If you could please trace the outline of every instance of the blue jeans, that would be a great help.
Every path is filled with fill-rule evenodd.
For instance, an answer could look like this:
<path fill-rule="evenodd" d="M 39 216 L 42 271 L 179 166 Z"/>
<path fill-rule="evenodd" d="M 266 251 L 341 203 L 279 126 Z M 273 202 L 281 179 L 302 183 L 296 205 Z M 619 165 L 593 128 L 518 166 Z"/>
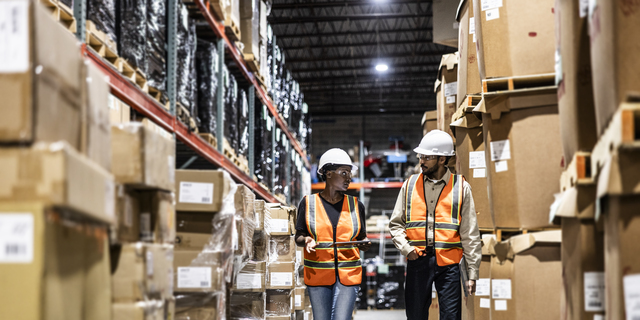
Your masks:
<path fill-rule="evenodd" d="M 340 283 L 338 277 L 335 284 L 330 286 L 309 286 L 307 287 L 313 313 L 314 320 L 351 320 L 359 287 L 360 286 L 346 286 Z"/>

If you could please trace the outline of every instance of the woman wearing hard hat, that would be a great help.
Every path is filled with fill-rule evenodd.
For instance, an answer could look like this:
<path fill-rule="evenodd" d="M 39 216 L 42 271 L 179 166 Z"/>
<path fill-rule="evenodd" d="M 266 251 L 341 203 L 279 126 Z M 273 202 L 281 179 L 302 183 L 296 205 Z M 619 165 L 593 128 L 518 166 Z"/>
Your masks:
<path fill-rule="evenodd" d="M 367 251 L 371 244 L 366 236 L 365 210 L 363 204 L 355 197 L 345 194 L 351 181 L 352 171 L 357 169 L 346 152 L 338 148 L 333 148 L 324 153 L 320 159 L 318 173 L 326 182 L 325 189 L 317 194 L 305 196 L 299 205 L 295 239 L 298 246 L 304 247 L 304 279 L 308 289 L 314 320 L 347 320 L 351 318 L 356 298 L 362 278 L 362 269 L 359 250 Z"/>

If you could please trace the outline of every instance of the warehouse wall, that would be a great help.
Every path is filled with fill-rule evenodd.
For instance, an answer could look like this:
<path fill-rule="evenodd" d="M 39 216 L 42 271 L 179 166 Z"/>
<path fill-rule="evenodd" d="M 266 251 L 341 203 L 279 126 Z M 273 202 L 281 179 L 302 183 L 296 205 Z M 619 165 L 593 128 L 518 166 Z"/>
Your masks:
<path fill-rule="evenodd" d="M 322 153 L 330 148 L 338 147 L 346 150 L 358 144 L 362 136 L 363 132 L 362 128 L 363 116 L 343 116 L 333 117 L 312 115 L 312 138 L 311 153 L 318 158 Z M 373 114 L 364 116 L 365 127 L 364 136 L 364 140 L 370 142 L 373 150 L 387 149 L 390 145 L 389 141 L 389 137 L 394 136 L 400 136 L 404 137 L 405 147 L 412 149 L 419 143 L 422 137 L 422 132 L 420 123 L 422 115 L 415 114 L 413 115 L 393 115 Z"/>

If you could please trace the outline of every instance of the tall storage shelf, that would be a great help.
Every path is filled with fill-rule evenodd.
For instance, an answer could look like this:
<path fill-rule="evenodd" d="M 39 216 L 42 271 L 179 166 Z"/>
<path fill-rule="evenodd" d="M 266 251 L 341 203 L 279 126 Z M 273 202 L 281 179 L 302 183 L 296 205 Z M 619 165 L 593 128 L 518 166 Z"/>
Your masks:
<path fill-rule="evenodd" d="M 249 103 L 250 114 L 249 121 L 249 175 L 236 165 L 222 153 L 223 139 L 222 131 L 216 135 L 218 140 L 217 149 L 201 138 L 198 134 L 193 132 L 176 117 L 176 84 L 175 73 L 177 56 L 175 42 L 175 38 L 177 26 L 176 17 L 180 0 L 169 0 L 167 7 L 169 22 L 167 26 L 167 90 L 170 109 L 168 110 L 136 85 L 128 80 L 107 61 L 85 44 L 86 30 L 86 0 L 75 0 L 73 10 L 78 26 L 76 34 L 83 44 L 82 49 L 83 55 L 90 60 L 108 76 L 111 93 L 141 114 L 169 132 L 200 156 L 214 165 L 224 169 L 237 181 L 252 189 L 256 194 L 269 202 L 283 202 L 263 186 L 254 180 L 254 144 L 254 117 L 255 107 L 253 103 Z M 248 92 L 250 102 L 254 100 L 256 96 L 269 112 L 273 120 L 288 139 L 290 143 L 290 147 L 296 150 L 305 168 L 309 170 L 310 165 L 302 146 L 289 129 L 284 119 L 260 85 L 252 72 L 248 69 L 247 64 L 239 51 L 225 33 L 225 27 L 222 21 L 217 21 L 208 9 L 208 3 L 204 0 L 194 0 L 199 12 L 207 22 L 217 38 L 217 44 L 220 60 L 224 62 L 224 55 L 228 53 L 230 58 L 250 85 Z M 222 108 L 223 101 L 218 101 L 218 109 Z M 288 167 L 292 166 L 290 161 L 286 161 Z M 286 180 L 291 182 L 291 176 Z"/>

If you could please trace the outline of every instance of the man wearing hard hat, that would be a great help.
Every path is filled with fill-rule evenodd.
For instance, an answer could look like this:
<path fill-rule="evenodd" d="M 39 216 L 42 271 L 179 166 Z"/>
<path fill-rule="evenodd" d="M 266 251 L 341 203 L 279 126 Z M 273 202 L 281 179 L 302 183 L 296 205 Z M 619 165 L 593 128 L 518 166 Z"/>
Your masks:
<path fill-rule="evenodd" d="M 418 147 L 414 149 L 418 156 L 422 173 L 413 175 L 402 185 L 389 225 L 394 244 L 408 259 L 405 290 L 406 314 L 409 320 L 428 319 L 428 310 L 431 304 L 432 286 L 435 283 L 439 303 L 441 320 L 460 320 L 462 303 L 461 280 L 461 271 L 464 279 L 470 279 L 463 284 L 465 291 L 472 295 L 475 291 L 475 282 L 478 278 L 478 271 L 481 258 L 481 243 L 470 185 L 465 180 L 463 176 L 452 174 L 446 166 L 450 157 L 454 155 L 453 141 L 450 135 L 440 130 L 432 130 L 424 136 Z M 464 259 L 466 263 L 459 263 Z"/>

